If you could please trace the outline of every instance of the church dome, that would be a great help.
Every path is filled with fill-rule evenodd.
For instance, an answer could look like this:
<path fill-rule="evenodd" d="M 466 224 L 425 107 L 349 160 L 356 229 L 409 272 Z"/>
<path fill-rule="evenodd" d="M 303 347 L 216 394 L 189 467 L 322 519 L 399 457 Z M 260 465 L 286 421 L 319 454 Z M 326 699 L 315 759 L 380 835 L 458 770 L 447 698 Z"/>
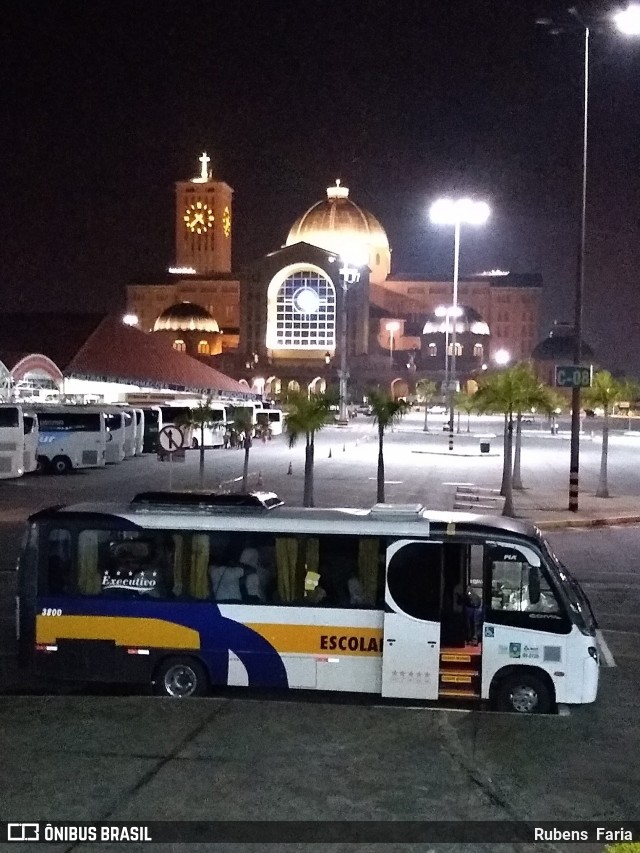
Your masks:
<path fill-rule="evenodd" d="M 327 198 L 311 206 L 292 226 L 287 237 L 286 245 L 305 242 L 339 255 L 352 262 L 368 266 L 370 270 L 370 280 L 374 283 L 383 283 L 390 271 L 390 249 L 386 232 L 375 216 L 349 199 L 349 190 L 337 180 L 335 186 L 327 188 Z"/>
<path fill-rule="evenodd" d="M 168 308 L 159 316 L 154 325 L 154 331 L 200 331 L 210 333 L 216 333 L 220 331 L 217 322 L 206 309 L 199 305 L 187 301 L 183 301 Z"/>

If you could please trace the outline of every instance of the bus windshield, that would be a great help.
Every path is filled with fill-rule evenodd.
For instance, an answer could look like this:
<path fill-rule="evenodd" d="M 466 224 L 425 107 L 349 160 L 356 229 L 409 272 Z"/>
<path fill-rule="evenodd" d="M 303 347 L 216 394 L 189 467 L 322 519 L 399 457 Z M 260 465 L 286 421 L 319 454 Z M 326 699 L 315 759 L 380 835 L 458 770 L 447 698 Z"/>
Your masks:
<path fill-rule="evenodd" d="M 0 428 L 15 428 L 19 426 L 19 415 L 17 407 L 9 407 L 7 408 L 0 408 Z"/>
<path fill-rule="evenodd" d="M 585 633 L 593 635 L 597 627 L 597 623 L 590 603 L 582 588 L 569 571 L 556 555 L 547 541 L 541 537 L 540 544 L 544 553 L 552 567 L 556 570 L 554 573 L 580 628 Z"/>

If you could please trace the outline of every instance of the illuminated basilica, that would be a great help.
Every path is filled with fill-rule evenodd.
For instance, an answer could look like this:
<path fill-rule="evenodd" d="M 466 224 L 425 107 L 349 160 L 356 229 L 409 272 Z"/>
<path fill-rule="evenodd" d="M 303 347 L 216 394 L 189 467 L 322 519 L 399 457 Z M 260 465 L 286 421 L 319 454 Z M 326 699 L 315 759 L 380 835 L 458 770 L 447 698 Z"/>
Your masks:
<path fill-rule="evenodd" d="M 346 346 L 350 396 L 356 401 L 371 387 L 384 388 L 397 396 L 412 394 L 417 379 L 428 378 L 440 383 L 445 377 L 447 348 L 450 353 L 452 282 L 398 273 L 391 270 L 391 249 L 384 228 L 373 214 L 357 205 L 339 180 L 326 190 L 326 197 L 312 205 L 292 224 L 283 246 L 256 260 L 239 275 L 232 272 L 233 189 L 208 171 L 209 158 L 203 153 L 198 177 L 176 183 L 175 238 L 175 266 L 170 267 L 164 280 L 128 285 L 126 314 L 144 331 L 168 339 L 176 350 L 192 355 L 234 378 L 252 390 L 273 396 L 299 389 L 321 390 L 338 382 L 342 346 Z M 460 278 L 458 290 L 459 311 L 456 322 L 456 360 L 459 377 L 471 379 L 502 349 L 514 360 L 529 358 L 536 343 L 542 280 L 538 274 L 515 274 L 497 270 Z"/>

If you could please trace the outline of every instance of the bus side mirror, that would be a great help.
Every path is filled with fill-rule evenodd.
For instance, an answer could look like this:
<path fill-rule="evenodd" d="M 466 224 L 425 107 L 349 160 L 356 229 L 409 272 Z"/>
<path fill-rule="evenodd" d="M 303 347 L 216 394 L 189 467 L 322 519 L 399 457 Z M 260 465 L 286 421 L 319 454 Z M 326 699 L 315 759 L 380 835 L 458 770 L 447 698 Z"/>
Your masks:
<path fill-rule="evenodd" d="M 529 602 L 534 605 L 539 603 L 541 594 L 540 589 L 540 576 L 539 569 L 530 565 L 528 573 L 528 594 Z"/>

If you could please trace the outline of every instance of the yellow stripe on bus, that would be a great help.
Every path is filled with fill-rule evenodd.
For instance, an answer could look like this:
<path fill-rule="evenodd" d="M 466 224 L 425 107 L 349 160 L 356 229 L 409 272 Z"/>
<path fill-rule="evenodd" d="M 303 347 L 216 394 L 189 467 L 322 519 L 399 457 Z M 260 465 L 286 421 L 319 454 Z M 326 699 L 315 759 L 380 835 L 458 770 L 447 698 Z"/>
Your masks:
<path fill-rule="evenodd" d="M 331 653 L 335 655 L 378 656 L 382 654 L 382 629 L 357 627 L 251 623 L 246 626 L 266 639 L 279 653 L 300 653 L 322 655 Z"/>
<path fill-rule="evenodd" d="M 82 616 L 75 615 L 63 616 L 47 616 L 37 615 L 36 620 L 36 644 L 54 644 L 60 640 L 110 640 L 119 646 L 162 648 L 200 649 L 200 636 L 198 631 L 165 620 L 135 617 Z"/>

